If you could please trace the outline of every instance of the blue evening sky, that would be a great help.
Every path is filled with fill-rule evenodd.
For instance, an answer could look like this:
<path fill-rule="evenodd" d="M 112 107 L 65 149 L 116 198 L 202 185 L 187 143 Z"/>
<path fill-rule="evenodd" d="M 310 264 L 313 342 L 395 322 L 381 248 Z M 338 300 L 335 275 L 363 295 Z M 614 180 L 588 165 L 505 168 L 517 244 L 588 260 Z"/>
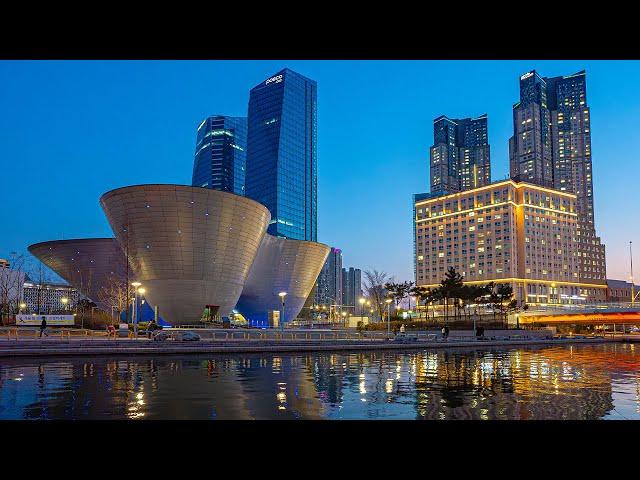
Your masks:
<path fill-rule="evenodd" d="M 596 226 L 607 248 L 607 277 L 628 279 L 628 241 L 633 239 L 640 248 L 640 231 L 633 196 L 640 173 L 637 125 L 640 114 L 640 62 L 634 61 L 0 61 L 0 226 L 0 259 L 14 251 L 25 252 L 29 244 L 44 240 L 113 235 L 97 200 L 102 193 L 121 186 L 143 183 L 171 183 L 190 184 L 196 128 L 204 117 L 211 114 L 246 115 L 249 89 L 285 66 L 318 81 L 318 240 L 342 249 L 344 265 L 384 270 L 399 280 L 413 279 L 411 194 L 428 190 L 428 152 L 433 139 L 432 122 L 436 116 L 465 117 L 488 113 L 493 181 L 508 175 L 508 139 L 512 132 L 511 105 L 518 100 L 518 75 L 535 68 L 544 76 L 557 76 L 587 69 L 587 98 L 592 111 L 592 140 Z M 636 255 L 640 273 L 640 249 Z"/>

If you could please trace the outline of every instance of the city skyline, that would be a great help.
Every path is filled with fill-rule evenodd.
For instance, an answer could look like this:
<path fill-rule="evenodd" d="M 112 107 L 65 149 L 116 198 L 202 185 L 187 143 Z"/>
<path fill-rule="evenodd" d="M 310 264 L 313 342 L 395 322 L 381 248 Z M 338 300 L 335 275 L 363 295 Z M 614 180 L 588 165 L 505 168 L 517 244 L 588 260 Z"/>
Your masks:
<path fill-rule="evenodd" d="M 201 120 L 215 114 L 245 116 L 249 90 L 264 78 L 287 67 L 318 82 L 318 241 L 342 249 L 346 264 L 386 271 L 400 281 L 413 278 L 410 213 L 412 193 L 429 190 L 429 147 L 432 143 L 433 119 L 443 114 L 455 119 L 488 114 L 493 182 L 509 175 L 508 138 L 513 134 L 510 110 L 519 96 L 519 76 L 534 69 L 552 77 L 586 69 L 589 80 L 589 106 L 592 110 L 595 206 L 599 235 L 607 246 L 608 278 L 628 279 L 628 242 L 640 233 L 640 228 L 625 223 L 622 211 L 625 191 L 631 191 L 633 176 L 640 168 L 623 164 L 622 155 L 634 151 L 634 137 L 625 123 L 640 111 L 632 85 L 640 76 L 639 62 L 510 62 L 321 62 L 4 62 L 0 64 L 0 98 L 6 107 L 0 143 L 10 162 L 5 162 L 5 186 L 27 177 L 26 188 L 6 188 L 0 196 L 3 225 L 12 225 L 4 239 L 2 257 L 13 251 L 26 252 L 26 245 L 49 238 L 71 238 L 108 235 L 108 226 L 90 214 L 99 208 L 94 194 L 125 183 L 189 183 L 193 153 L 193 133 Z M 215 82 L 219 73 L 231 72 L 222 95 L 211 88 L 189 92 L 203 70 Z M 488 80 L 479 73 L 470 82 L 459 74 L 464 67 L 491 72 L 492 91 L 483 91 Z M 427 76 L 440 68 L 450 71 L 455 82 L 435 82 Z M 391 108 L 414 115 L 397 125 L 387 121 Z M 46 71 L 49 75 L 49 84 L 29 88 Z M 101 75 L 114 82 L 90 83 Z M 621 73 L 615 74 L 606 65 L 616 65 Z M 143 91 L 155 80 L 157 90 Z M 616 96 L 609 94 L 614 78 Z M 378 226 L 383 225 L 388 235 L 381 235 Z M 383 87 L 392 92 L 381 97 Z M 174 95 L 164 95 L 174 86 Z M 401 69 L 405 75 L 391 75 Z M 160 113 L 167 109 L 175 115 Z"/>

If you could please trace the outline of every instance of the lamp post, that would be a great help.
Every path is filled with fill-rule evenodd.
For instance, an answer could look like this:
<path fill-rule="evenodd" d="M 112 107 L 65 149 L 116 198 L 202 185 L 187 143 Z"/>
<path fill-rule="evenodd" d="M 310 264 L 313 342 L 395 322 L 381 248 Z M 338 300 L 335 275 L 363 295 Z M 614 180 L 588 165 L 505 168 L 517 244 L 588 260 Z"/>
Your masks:
<path fill-rule="evenodd" d="M 22 313 L 22 309 L 23 311 L 26 307 L 26 304 L 24 303 L 20 303 L 19 308 L 20 313 Z"/>
<path fill-rule="evenodd" d="M 283 291 L 278 294 L 279 298 L 280 297 L 282 305 L 282 312 L 280 320 L 280 329 L 283 330 L 284 328 L 285 305 L 285 298 L 287 294 L 288 293 Z"/>
<path fill-rule="evenodd" d="M 134 301 L 132 307 L 132 319 L 134 326 L 134 337 L 137 338 L 137 299 L 138 289 L 141 285 L 141 283 L 136 281 L 131 284 L 134 288 Z"/>
<path fill-rule="evenodd" d="M 343 328 L 346 327 L 346 319 L 347 313 L 346 311 L 342 311 L 343 322 L 342 322 L 343 324 Z"/>
<path fill-rule="evenodd" d="M 138 311 L 136 315 L 136 323 L 134 327 L 135 329 L 135 335 L 137 339 L 137 333 L 138 331 L 137 326 L 139 322 L 140 313 L 142 312 Z M 141 287 L 140 288 L 139 287 L 137 291 L 142 297 L 146 293 L 146 289 L 142 287 Z M 136 309 L 138 309 L 138 305 L 136 302 Z M 142 300 L 142 304 L 144 304 L 144 300 Z"/>
<path fill-rule="evenodd" d="M 385 302 L 387 305 L 387 337 L 391 336 L 390 335 L 390 305 L 392 301 L 392 299 L 389 299 L 389 298 L 385 300 Z"/>
<path fill-rule="evenodd" d="M 366 301 L 365 298 L 361 297 L 359 300 L 360 308 L 360 316 L 362 317 L 364 312 L 363 312 L 365 301 Z"/>
<path fill-rule="evenodd" d="M 68 305 L 69 299 L 66 297 L 62 297 L 60 300 L 63 305 L 63 309 L 66 313 L 67 307 L 67 303 Z"/>

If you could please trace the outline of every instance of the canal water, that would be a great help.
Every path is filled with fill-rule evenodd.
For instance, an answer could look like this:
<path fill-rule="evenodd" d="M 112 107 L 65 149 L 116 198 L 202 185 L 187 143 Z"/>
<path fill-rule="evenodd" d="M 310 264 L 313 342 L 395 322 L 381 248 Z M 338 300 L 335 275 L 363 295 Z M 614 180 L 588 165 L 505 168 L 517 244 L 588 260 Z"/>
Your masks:
<path fill-rule="evenodd" d="M 37 358 L 0 360 L 0 419 L 399 419 L 454 420 L 534 419 L 640 419 L 640 344 L 604 344 L 502 349 L 496 348 L 386 352 L 216 355 Z"/>

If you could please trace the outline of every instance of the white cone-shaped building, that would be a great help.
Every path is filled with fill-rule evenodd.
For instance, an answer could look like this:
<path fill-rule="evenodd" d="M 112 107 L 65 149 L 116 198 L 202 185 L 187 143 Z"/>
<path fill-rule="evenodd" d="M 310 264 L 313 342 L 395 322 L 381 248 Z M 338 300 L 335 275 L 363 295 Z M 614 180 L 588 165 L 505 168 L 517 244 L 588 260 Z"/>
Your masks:
<path fill-rule="evenodd" d="M 237 302 L 270 220 L 270 214 L 266 207 L 248 198 L 217 190 L 189 186 L 152 184 L 125 187 L 107 192 L 101 197 L 100 202 L 117 239 L 130 264 L 136 280 L 142 283 L 146 297 L 151 304 L 159 307 L 161 318 L 174 325 L 199 323 L 206 307 L 212 315 L 227 316 Z"/>
<path fill-rule="evenodd" d="M 254 326 L 268 326 L 268 312 L 275 310 L 282 312 L 282 305 L 279 293 L 286 292 L 284 314 L 280 321 L 288 322 L 294 320 L 300 312 L 316 281 L 330 251 L 330 247 L 321 243 L 276 237 L 266 234 L 259 249 L 258 254 L 252 266 L 236 309 Z"/>
<path fill-rule="evenodd" d="M 84 295 L 93 301 L 101 308 L 109 310 L 101 301 L 101 290 L 116 281 L 122 281 L 126 275 L 126 259 L 116 240 L 112 238 L 88 238 L 84 239 L 76 239 L 48 241 L 34 244 L 28 247 L 28 251 Z"/>

